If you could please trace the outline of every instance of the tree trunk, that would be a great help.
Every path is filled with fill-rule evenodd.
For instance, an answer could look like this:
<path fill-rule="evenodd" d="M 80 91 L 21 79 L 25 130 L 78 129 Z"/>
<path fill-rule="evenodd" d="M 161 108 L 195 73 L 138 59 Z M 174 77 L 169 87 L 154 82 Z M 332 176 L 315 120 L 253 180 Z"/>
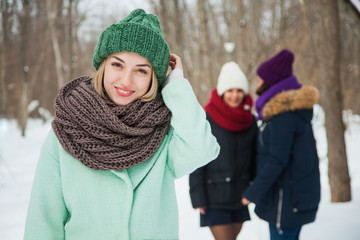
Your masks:
<path fill-rule="evenodd" d="M 23 6 L 21 20 L 21 66 L 20 64 L 22 75 L 21 96 L 19 104 L 18 121 L 21 130 L 21 134 L 24 138 L 26 129 L 28 116 L 27 106 L 29 101 L 28 97 L 29 87 L 28 77 L 29 67 L 27 61 L 29 37 L 29 27 L 30 5 L 29 0 L 23 0 L 22 3 Z"/>
<path fill-rule="evenodd" d="M 246 32 L 247 22 L 245 19 L 244 12 L 244 8 L 243 4 L 241 0 L 236 0 L 236 3 L 234 7 L 236 10 L 234 18 L 235 21 L 232 21 L 232 25 L 233 25 L 235 30 L 234 31 L 236 36 L 234 40 L 236 45 L 235 50 L 235 54 L 234 52 L 235 59 L 239 64 L 242 70 L 244 71 L 246 65 L 247 67 L 248 58 L 248 54 L 247 41 L 248 37 Z"/>
<path fill-rule="evenodd" d="M 344 101 L 344 109 L 351 109 L 354 114 L 360 114 L 360 80 L 360 32 L 360 13 L 355 7 L 351 1 L 348 0 L 338 1 L 339 5 L 341 29 L 341 51 L 340 49 L 342 63 L 340 73 L 341 71 L 342 86 Z"/>
<path fill-rule="evenodd" d="M 174 0 L 175 14 L 175 29 L 176 53 L 181 55 L 183 52 L 183 43 L 184 39 L 183 34 L 183 10 L 181 9 L 179 0 Z"/>
<path fill-rule="evenodd" d="M 46 14 L 50 30 L 52 43 L 54 53 L 55 57 L 55 63 L 57 78 L 58 85 L 58 89 L 60 89 L 64 84 L 65 83 L 64 79 L 63 68 L 62 70 L 63 63 L 60 49 L 59 42 L 57 37 L 56 30 L 54 22 L 54 19 L 52 15 L 51 1 L 45 1 L 46 5 Z"/>
<path fill-rule="evenodd" d="M 201 74 L 200 89 L 202 89 L 203 94 L 201 94 L 202 98 L 199 99 L 200 103 L 204 104 L 207 100 L 207 94 L 209 91 L 208 86 L 212 86 L 212 76 L 210 76 L 210 72 L 212 68 L 212 62 L 209 60 L 214 59 L 210 56 L 212 51 L 211 48 L 210 39 L 208 27 L 208 5 L 207 7 L 208 2 L 204 0 L 198 0 L 197 3 L 200 21 L 200 30 L 199 59 L 199 69 Z"/>
<path fill-rule="evenodd" d="M 7 0 L 0 2 L 1 13 L 2 25 L 2 34 L 1 32 L 2 39 L 1 43 L 0 60 L 0 114 L 6 114 L 7 96 L 7 91 L 6 70 L 7 49 L 8 47 L 8 25 L 10 15 L 9 12 L 9 4 Z"/>
<path fill-rule="evenodd" d="M 279 29 L 279 38 L 282 39 L 285 37 L 284 35 L 286 31 L 286 19 L 287 21 L 285 12 L 284 0 L 280 0 L 280 4 L 279 2 L 280 8 L 280 19 L 279 26 L 280 24 Z"/>
<path fill-rule="evenodd" d="M 309 26 L 312 28 L 312 34 L 316 47 L 316 51 L 319 61 L 319 66 L 320 80 L 322 84 L 321 94 L 323 99 L 325 115 L 325 125 L 327 133 L 328 147 L 328 173 L 331 192 L 331 202 L 342 202 L 351 201 L 351 196 L 350 179 L 348 170 L 344 131 L 345 131 L 342 116 L 343 105 L 342 90 L 340 75 L 340 41 L 339 18 L 339 11 L 337 1 L 318 0 L 320 1 L 308 1 L 308 9 L 309 15 L 315 16 L 315 22 L 310 22 Z"/>
<path fill-rule="evenodd" d="M 69 0 L 68 3 L 68 10 L 67 8 L 68 14 L 67 19 L 68 29 L 67 48 L 67 62 L 68 66 L 67 71 L 67 79 L 72 79 L 73 77 L 74 72 L 73 69 L 73 58 L 74 54 L 73 47 L 73 43 L 74 39 L 73 34 L 73 12 L 74 2 L 73 0 Z"/>
<path fill-rule="evenodd" d="M 170 33 L 171 30 L 170 29 L 169 25 L 172 18 L 170 18 L 169 14 L 170 14 L 169 1 L 167 0 L 160 0 L 160 11 L 162 22 L 161 22 L 165 39 L 169 39 L 168 42 L 170 39 L 168 38 L 171 38 Z"/>
<path fill-rule="evenodd" d="M 257 67 L 256 63 L 259 62 L 259 55 L 263 53 L 263 52 L 259 46 L 264 46 L 263 38 L 261 30 L 261 19 L 263 8 L 263 2 L 259 0 L 255 1 L 249 1 L 249 13 L 248 17 L 249 17 L 246 29 L 247 41 L 246 39 L 247 47 L 247 65 L 245 65 L 243 70 L 248 80 L 249 84 L 249 92 L 255 92 L 257 81 L 256 75 L 254 74 L 255 70 L 253 70 Z"/>

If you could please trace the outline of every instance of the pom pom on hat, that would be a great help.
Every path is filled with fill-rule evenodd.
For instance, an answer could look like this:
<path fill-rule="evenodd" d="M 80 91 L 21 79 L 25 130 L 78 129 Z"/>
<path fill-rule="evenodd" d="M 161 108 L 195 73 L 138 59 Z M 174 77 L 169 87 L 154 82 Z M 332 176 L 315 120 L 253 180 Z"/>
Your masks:
<path fill-rule="evenodd" d="M 156 15 L 146 14 L 144 10 L 140 9 L 137 9 L 133 11 L 126 17 L 119 22 L 111 25 L 103 31 L 96 46 L 93 58 L 93 66 L 97 70 L 106 57 L 114 53 L 126 51 L 127 52 L 133 52 L 137 53 L 141 56 L 147 58 L 154 68 L 154 70 L 160 85 L 162 84 L 165 79 L 170 57 L 170 53 L 169 48 L 163 37 L 159 21 Z"/>
<path fill-rule="evenodd" d="M 292 52 L 286 49 L 283 49 L 283 50 L 273 57 L 262 63 L 257 70 L 257 74 L 267 85 L 271 86 L 291 76 L 293 72 L 292 69 L 292 65 L 294 60 L 294 56 Z"/>
<path fill-rule="evenodd" d="M 243 90 L 246 95 L 248 92 L 248 84 L 247 79 L 245 75 L 238 65 L 234 62 L 228 62 L 223 65 L 218 78 L 217 88 L 218 96 L 222 96 L 224 92 L 228 90 L 233 88 L 237 88 Z"/>

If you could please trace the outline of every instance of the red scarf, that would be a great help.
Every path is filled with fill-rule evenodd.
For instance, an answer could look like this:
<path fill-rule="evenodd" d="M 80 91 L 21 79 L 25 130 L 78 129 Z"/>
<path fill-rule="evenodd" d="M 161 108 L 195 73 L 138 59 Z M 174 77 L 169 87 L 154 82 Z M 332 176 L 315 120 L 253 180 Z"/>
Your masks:
<path fill-rule="evenodd" d="M 218 94 L 216 89 L 214 89 L 211 94 L 211 98 L 204 108 L 205 110 L 210 116 L 216 124 L 225 129 L 233 132 L 237 132 L 242 131 L 250 127 L 253 120 L 253 116 L 251 110 L 253 104 L 253 100 L 249 94 L 246 95 L 245 100 L 240 106 L 236 108 L 232 108 L 225 104 L 225 103 L 222 99 Z"/>

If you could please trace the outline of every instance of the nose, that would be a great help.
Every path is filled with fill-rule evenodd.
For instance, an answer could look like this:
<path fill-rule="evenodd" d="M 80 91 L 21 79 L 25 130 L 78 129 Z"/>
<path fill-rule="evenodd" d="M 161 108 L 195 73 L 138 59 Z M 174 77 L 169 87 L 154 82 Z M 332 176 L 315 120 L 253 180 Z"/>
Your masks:
<path fill-rule="evenodd" d="M 231 95 L 230 93 L 231 97 L 232 98 L 236 98 L 237 96 L 237 92 L 235 91 L 231 91 Z"/>
<path fill-rule="evenodd" d="M 122 75 L 120 80 L 121 84 L 125 87 L 130 85 L 132 81 L 133 75 L 132 77 L 132 73 L 129 69 L 125 69 L 123 72 L 123 75 Z"/>

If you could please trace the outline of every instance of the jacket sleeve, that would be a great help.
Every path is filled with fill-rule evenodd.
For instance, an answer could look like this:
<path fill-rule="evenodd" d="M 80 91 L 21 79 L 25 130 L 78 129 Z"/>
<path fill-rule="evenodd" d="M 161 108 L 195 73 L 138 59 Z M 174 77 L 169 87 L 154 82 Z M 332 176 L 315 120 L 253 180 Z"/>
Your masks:
<path fill-rule="evenodd" d="M 189 177 L 190 195 L 191 200 L 193 208 L 202 207 L 206 207 L 207 205 L 206 197 L 205 184 L 204 179 L 205 181 L 205 176 L 206 166 L 202 166 L 204 167 L 199 168 L 192 173 L 191 173 Z"/>
<path fill-rule="evenodd" d="M 24 240 L 59 239 L 65 239 L 64 234 L 64 227 L 68 217 L 68 212 L 65 205 L 62 192 L 59 163 L 55 155 L 50 154 L 51 148 L 56 148 L 54 142 L 51 138 L 56 138 L 53 132 L 51 131 L 42 148 L 35 175 L 28 209 L 24 235 Z"/>
<path fill-rule="evenodd" d="M 269 152 L 264 160 L 265 164 L 259 171 L 252 184 L 247 188 L 243 194 L 243 196 L 252 202 L 256 204 L 267 191 L 273 186 L 280 176 L 287 165 L 290 156 L 292 145 L 294 141 L 296 122 L 291 115 L 292 114 L 282 114 L 272 119 L 268 126 L 270 128 L 269 143 Z"/>
<path fill-rule="evenodd" d="M 167 163 L 172 172 L 175 177 L 180 177 L 184 175 L 189 174 L 198 168 L 206 164 L 218 156 L 220 148 L 215 137 L 211 134 L 211 128 L 206 118 L 205 112 L 198 102 L 190 84 L 187 79 L 178 79 L 166 85 L 162 91 L 163 98 L 166 105 L 172 113 L 171 126 L 173 130 L 168 150 L 168 156 Z"/>

